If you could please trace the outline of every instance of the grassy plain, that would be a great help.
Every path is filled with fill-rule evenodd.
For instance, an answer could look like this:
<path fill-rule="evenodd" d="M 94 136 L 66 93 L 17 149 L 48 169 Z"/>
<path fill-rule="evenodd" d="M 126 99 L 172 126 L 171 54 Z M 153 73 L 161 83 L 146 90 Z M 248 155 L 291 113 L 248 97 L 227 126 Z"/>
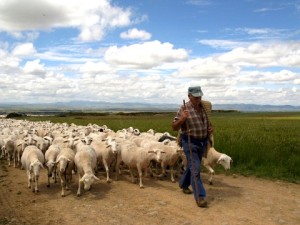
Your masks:
<path fill-rule="evenodd" d="M 291 182 L 300 183 L 300 112 L 273 112 L 253 113 L 231 112 L 213 112 L 211 119 L 214 127 L 215 148 L 219 151 L 225 153 L 231 156 L 234 162 L 230 173 L 236 173 L 248 176 L 252 175 L 265 178 L 283 180 Z M 142 132 L 149 130 L 151 128 L 158 132 L 167 132 L 177 136 L 177 132 L 172 131 L 171 125 L 175 112 L 169 113 L 138 113 L 92 114 L 69 114 L 57 116 L 39 117 L 28 117 L 20 118 L 35 121 L 47 120 L 56 123 L 73 123 L 79 125 L 95 124 L 102 125 L 107 125 L 110 129 L 117 130 L 130 127 L 138 128 Z M 222 168 L 218 167 L 216 172 L 221 172 Z"/>

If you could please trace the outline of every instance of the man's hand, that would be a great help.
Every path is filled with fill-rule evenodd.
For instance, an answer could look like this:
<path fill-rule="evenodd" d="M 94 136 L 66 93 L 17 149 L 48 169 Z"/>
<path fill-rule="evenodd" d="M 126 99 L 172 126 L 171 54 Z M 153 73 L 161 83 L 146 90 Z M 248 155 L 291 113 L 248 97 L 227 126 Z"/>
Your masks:
<path fill-rule="evenodd" d="M 188 110 L 184 110 L 182 113 L 181 119 L 183 120 L 181 121 L 185 121 L 187 119 L 189 112 Z"/>

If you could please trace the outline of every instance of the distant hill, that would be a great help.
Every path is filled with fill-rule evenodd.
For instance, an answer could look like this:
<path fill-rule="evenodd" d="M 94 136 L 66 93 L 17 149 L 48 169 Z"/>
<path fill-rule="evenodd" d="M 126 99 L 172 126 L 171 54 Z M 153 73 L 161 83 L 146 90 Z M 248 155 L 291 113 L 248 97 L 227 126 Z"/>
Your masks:
<path fill-rule="evenodd" d="M 247 104 L 216 104 L 212 106 L 214 110 L 236 110 L 244 112 L 279 112 L 283 111 L 288 112 L 299 112 L 300 110 L 300 106 L 284 105 L 267 105 Z"/>
<path fill-rule="evenodd" d="M 134 111 L 146 111 L 151 112 L 155 111 L 162 112 L 168 112 L 177 111 L 179 104 L 162 104 L 140 103 L 116 103 L 100 101 L 72 101 L 68 102 L 44 103 L 46 104 L 39 103 L 35 104 L 25 103 L 0 103 L 0 112 L 9 112 L 13 111 L 26 112 L 47 112 L 49 113 L 54 112 L 77 111 L 103 111 L 107 112 Z M 288 112 L 299 111 L 300 113 L 300 106 L 282 105 L 268 105 L 246 104 L 213 104 L 213 110 L 234 110 L 244 112 L 279 112 L 284 111 Z"/>

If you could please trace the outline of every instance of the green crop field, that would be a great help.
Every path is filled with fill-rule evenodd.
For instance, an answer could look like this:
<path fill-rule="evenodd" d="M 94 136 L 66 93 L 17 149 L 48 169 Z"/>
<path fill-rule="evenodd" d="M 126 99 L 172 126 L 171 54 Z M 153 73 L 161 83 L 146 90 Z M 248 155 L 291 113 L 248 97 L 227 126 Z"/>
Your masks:
<path fill-rule="evenodd" d="M 237 112 L 213 112 L 211 119 L 214 127 L 215 148 L 220 152 L 228 154 L 234 160 L 230 173 L 236 173 L 248 176 L 251 175 L 271 179 L 278 179 L 292 182 L 299 183 L 300 179 L 300 112 L 245 113 Z M 113 130 L 117 130 L 130 127 L 138 128 L 142 132 L 149 130 L 151 128 L 158 132 L 168 132 L 175 136 L 178 133 L 171 130 L 171 122 L 176 113 L 142 113 L 90 114 L 69 114 L 56 116 L 40 117 L 21 117 L 20 119 L 36 121 L 47 120 L 56 123 L 73 123 L 79 125 L 95 124 L 102 125 L 106 125 Z M 217 173 L 222 173 L 223 171 L 221 167 L 216 168 Z"/>

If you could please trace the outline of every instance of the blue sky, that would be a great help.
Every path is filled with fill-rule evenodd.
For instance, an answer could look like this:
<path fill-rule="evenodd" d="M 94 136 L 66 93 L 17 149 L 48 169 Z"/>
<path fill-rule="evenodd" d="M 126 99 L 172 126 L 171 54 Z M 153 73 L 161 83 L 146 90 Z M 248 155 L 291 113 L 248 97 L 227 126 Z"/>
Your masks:
<path fill-rule="evenodd" d="M 183 99 L 187 99 L 187 90 L 189 86 L 200 85 L 204 93 L 204 99 L 210 100 L 214 104 L 239 103 L 285 105 L 300 105 L 300 0 L 148 0 L 138 1 L 124 0 L 1 0 L 0 5 L 0 102 L 23 102 L 36 103 L 78 100 L 121 102 L 171 103 L 180 104 Z"/>

